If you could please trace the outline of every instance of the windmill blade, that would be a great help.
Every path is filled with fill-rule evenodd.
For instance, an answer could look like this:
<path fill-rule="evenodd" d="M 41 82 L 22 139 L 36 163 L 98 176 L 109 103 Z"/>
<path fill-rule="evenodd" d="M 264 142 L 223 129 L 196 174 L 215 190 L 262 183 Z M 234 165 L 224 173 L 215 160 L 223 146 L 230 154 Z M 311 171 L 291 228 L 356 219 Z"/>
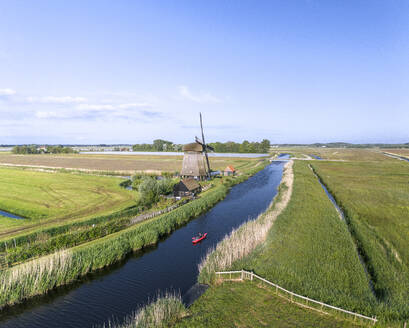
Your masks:
<path fill-rule="evenodd" d="M 204 145 L 205 143 L 203 128 L 202 119 L 202 115 L 200 111 L 200 122 L 202 137 L 202 141 Z"/>
<path fill-rule="evenodd" d="M 196 143 L 201 144 L 203 146 L 205 145 L 203 143 L 196 135 L 195 139 Z"/>
<path fill-rule="evenodd" d="M 214 148 L 212 146 L 206 145 L 205 145 L 207 149 L 211 150 L 209 151 L 214 151 Z"/>
<path fill-rule="evenodd" d="M 200 121 L 202 136 L 203 146 L 206 159 L 206 161 L 208 169 L 208 175 L 209 179 L 210 177 L 211 170 L 209 161 L 207 151 L 208 146 L 206 145 L 204 136 L 202 120 L 202 115 L 200 111 Z"/>

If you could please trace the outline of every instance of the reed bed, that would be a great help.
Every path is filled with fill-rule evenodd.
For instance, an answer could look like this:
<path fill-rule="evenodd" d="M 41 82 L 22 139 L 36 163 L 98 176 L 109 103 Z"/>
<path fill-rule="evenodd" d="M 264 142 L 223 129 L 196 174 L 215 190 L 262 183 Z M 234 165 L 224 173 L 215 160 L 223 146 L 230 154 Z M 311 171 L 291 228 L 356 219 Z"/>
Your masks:
<path fill-rule="evenodd" d="M 66 281 L 72 271 L 73 260 L 72 262 L 73 255 L 71 251 L 67 250 L 63 250 L 46 257 L 19 265 L 8 270 L 0 271 L 0 305 L 11 305 L 20 301 L 23 299 L 40 294 L 61 284 L 62 281 Z"/>
<path fill-rule="evenodd" d="M 264 242 L 269 231 L 275 220 L 286 206 L 291 197 L 293 181 L 293 161 L 289 161 L 284 168 L 283 175 L 278 194 L 272 202 L 267 211 L 254 220 L 250 220 L 235 229 L 222 240 L 216 247 L 210 250 L 199 265 L 199 281 L 202 283 L 209 283 L 213 281 L 215 271 L 222 271 L 231 267 L 234 262 L 247 256 L 259 245 Z"/>
<path fill-rule="evenodd" d="M 119 324 L 114 322 L 110 322 L 101 328 L 156 328 L 169 327 L 186 315 L 187 311 L 181 300 L 181 296 L 177 294 L 165 293 L 165 295 L 157 298 L 157 300 L 144 307 L 126 318 L 125 318 L 124 322 Z"/>

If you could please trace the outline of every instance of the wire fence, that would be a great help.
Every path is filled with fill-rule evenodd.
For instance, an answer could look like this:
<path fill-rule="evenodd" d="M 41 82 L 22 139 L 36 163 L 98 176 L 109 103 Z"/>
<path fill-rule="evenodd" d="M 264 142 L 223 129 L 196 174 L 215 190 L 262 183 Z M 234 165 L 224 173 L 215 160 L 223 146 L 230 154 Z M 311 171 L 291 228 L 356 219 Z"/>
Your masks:
<path fill-rule="evenodd" d="M 292 292 L 257 275 L 252 272 L 243 270 L 239 271 L 233 271 L 215 272 L 216 276 L 217 277 L 222 280 L 228 280 L 237 281 L 248 280 L 252 281 L 256 279 L 274 288 L 277 295 L 284 296 L 292 302 L 302 306 L 322 312 L 329 314 L 323 310 L 339 313 L 349 318 L 353 318 L 354 321 L 358 320 L 366 322 L 375 325 L 378 320 L 374 317 L 370 317 L 360 314 L 356 313 L 340 308 L 318 301 L 312 299 Z M 228 275 L 228 278 L 224 278 L 224 276 Z"/>

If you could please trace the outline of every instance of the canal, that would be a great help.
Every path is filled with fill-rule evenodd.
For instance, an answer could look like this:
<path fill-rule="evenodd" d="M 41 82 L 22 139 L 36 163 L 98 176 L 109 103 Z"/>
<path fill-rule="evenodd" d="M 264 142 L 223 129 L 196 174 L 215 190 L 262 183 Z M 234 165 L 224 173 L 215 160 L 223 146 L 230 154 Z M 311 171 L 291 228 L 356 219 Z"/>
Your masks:
<path fill-rule="evenodd" d="M 230 231 L 249 219 L 254 218 L 266 209 L 277 192 L 285 162 L 276 161 L 246 181 L 233 187 L 227 197 L 208 212 L 193 220 L 183 227 L 174 232 L 155 247 L 140 253 L 134 253 L 121 262 L 109 268 L 88 275 L 82 280 L 68 286 L 58 288 L 43 296 L 32 299 L 22 304 L 3 310 L 0 315 L 0 326 L 8 328 L 29 327 L 93 327 L 104 324 L 113 319 L 119 321 L 151 300 L 160 292 L 173 291 L 179 292 L 187 303 L 191 297 L 198 277 L 198 265 L 209 249 L 214 246 Z M 208 232 L 208 237 L 198 245 L 192 245 L 191 238 L 199 232 Z M 288 159 L 287 154 L 279 158 Z"/>

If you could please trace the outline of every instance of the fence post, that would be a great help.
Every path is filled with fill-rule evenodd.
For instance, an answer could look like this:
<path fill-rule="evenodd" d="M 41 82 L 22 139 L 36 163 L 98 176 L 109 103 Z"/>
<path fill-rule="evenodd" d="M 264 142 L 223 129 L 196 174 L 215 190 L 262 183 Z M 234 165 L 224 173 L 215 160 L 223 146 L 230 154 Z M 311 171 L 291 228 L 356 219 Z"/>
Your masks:
<path fill-rule="evenodd" d="M 250 280 L 253 281 L 253 272 L 251 272 L 251 276 Z"/>
<path fill-rule="evenodd" d="M 405 320 L 404 327 L 405 328 L 406 328 L 406 326 L 407 322 Z"/>
<path fill-rule="evenodd" d="M 241 273 L 241 280 L 244 280 L 244 272 L 242 268 Z"/>

